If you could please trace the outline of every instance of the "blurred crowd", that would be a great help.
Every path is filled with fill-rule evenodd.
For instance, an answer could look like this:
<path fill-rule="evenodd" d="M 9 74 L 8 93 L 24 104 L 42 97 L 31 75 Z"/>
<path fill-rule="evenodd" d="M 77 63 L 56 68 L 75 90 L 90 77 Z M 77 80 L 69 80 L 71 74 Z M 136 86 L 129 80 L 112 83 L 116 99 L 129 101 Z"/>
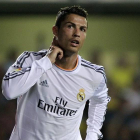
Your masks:
<path fill-rule="evenodd" d="M 101 130 L 103 134 L 103 140 L 140 140 L 140 68 L 138 63 L 135 67 L 134 67 L 129 58 L 129 54 L 123 53 L 122 55 L 118 55 L 117 60 L 116 58 L 115 64 L 112 70 L 110 71 L 106 71 L 107 77 L 108 80 L 107 85 L 109 89 L 108 93 L 111 98 L 111 102 L 109 102 L 107 111 L 103 127 Z M 102 65 L 102 59 L 101 61 L 102 52 L 98 50 L 97 50 L 93 52 L 91 58 L 91 62 L 92 62 L 96 64 Z M 85 126 L 85 122 L 83 122 L 82 129 L 83 138 L 85 138 L 84 129 L 83 129 Z M 84 112 L 84 118 L 86 122 L 86 120 L 88 116 Z M 88 105 L 87 104 L 86 107 L 85 111 L 86 113 L 88 109 Z"/>
<path fill-rule="evenodd" d="M 111 102 L 108 105 L 108 107 L 103 127 L 101 130 L 103 134 L 103 140 L 140 140 L 140 76 L 139 65 L 135 65 L 138 67 L 135 67 L 131 64 L 129 60 L 129 56 L 122 55 L 117 58 L 114 66 L 112 70 L 110 71 L 106 71 L 107 77 L 108 80 L 107 85 L 109 89 L 108 93 L 111 98 Z M 12 131 L 13 127 L 15 123 L 16 103 L 16 99 L 8 101 L 5 98 L 1 93 L 0 96 L 0 140 L 9 140 L 10 135 Z M 14 63 L 16 59 L 19 54 L 17 54 L 16 49 L 13 49 L 7 53 L 7 60 L 3 63 L 0 64 L 0 85 L 2 81 L 2 79 L 8 68 L 8 67 Z M 83 139 L 84 140 L 86 135 L 86 120 L 88 116 L 88 101 L 87 103 L 84 111 L 83 120 L 80 128 Z M 105 52 L 100 52 L 99 50 L 95 50 L 92 54 L 90 58 L 91 62 L 99 65 L 103 65 L 100 56 Z M 0 92 L 1 92 L 3 91 L 1 89 Z"/>
<path fill-rule="evenodd" d="M 16 99 L 8 101 L 2 94 L 2 90 L 0 90 L 0 140 L 9 140 L 9 138 L 11 134 L 13 127 L 15 123 L 16 104 Z M 17 55 L 17 50 L 13 48 L 11 50 L 7 52 L 7 58 L 6 56 L 7 60 L 6 61 L 2 63 L 1 61 L 0 66 L 0 84 L 2 84 L 2 81 L 3 77 L 8 69 L 10 65 L 12 65 L 16 59 Z"/>

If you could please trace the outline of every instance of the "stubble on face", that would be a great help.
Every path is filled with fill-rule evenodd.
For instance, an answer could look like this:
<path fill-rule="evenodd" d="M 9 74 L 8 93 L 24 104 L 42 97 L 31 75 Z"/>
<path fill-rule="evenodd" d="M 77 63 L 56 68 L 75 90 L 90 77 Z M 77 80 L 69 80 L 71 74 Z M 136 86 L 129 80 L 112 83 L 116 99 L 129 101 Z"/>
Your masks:
<path fill-rule="evenodd" d="M 64 55 L 71 55 L 75 54 L 77 55 L 81 47 L 82 47 L 86 37 L 87 26 L 87 22 L 86 18 L 83 17 L 75 14 L 70 14 L 69 16 L 68 14 L 64 21 L 62 21 L 60 28 L 58 30 L 58 43 L 60 47 L 64 52 Z"/>

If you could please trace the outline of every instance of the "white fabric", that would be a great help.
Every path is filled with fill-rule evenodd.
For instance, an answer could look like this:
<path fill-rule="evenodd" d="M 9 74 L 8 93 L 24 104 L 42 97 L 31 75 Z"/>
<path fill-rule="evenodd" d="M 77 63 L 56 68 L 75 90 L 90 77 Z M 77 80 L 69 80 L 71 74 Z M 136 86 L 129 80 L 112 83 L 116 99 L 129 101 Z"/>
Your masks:
<path fill-rule="evenodd" d="M 74 70 L 68 71 L 58 68 L 55 64 L 52 65 L 48 57 L 46 55 L 46 51 L 41 52 L 24 52 L 17 60 L 9 69 L 3 79 L 2 86 L 4 96 L 9 100 L 13 99 L 18 98 L 17 103 L 17 107 L 16 122 L 15 127 L 11 136 L 10 140 L 75 140 L 82 140 L 79 129 L 86 101 L 90 99 L 89 113 L 89 117 L 87 121 L 88 128 L 87 129 L 87 135 L 86 140 L 96 140 L 102 135 L 100 131 L 104 117 L 108 100 L 107 89 L 104 77 L 104 73 L 102 67 L 95 65 L 91 64 L 87 61 L 78 56 L 78 66 Z"/>

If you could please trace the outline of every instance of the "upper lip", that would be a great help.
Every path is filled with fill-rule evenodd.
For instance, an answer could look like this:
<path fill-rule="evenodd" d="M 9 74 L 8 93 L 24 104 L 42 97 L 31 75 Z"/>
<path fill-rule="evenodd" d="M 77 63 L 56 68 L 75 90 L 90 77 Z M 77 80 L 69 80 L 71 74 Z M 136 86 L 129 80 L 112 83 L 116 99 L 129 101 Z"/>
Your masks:
<path fill-rule="evenodd" d="M 71 42 L 75 42 L 76 44 L 80 44 L 79 40 L 73 39 L 72 38 Z"/>

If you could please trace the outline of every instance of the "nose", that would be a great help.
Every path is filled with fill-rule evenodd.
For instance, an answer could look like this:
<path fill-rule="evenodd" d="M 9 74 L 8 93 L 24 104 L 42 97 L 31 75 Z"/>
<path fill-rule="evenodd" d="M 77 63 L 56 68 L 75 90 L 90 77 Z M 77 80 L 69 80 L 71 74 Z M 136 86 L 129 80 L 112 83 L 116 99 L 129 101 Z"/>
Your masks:
<path fill-rule="evenodd" d="M 80 37 L 80 33 L 79 29 L 76 28 L 74 31 L 74 32 L 73 36 L 76 37 Z"/>

